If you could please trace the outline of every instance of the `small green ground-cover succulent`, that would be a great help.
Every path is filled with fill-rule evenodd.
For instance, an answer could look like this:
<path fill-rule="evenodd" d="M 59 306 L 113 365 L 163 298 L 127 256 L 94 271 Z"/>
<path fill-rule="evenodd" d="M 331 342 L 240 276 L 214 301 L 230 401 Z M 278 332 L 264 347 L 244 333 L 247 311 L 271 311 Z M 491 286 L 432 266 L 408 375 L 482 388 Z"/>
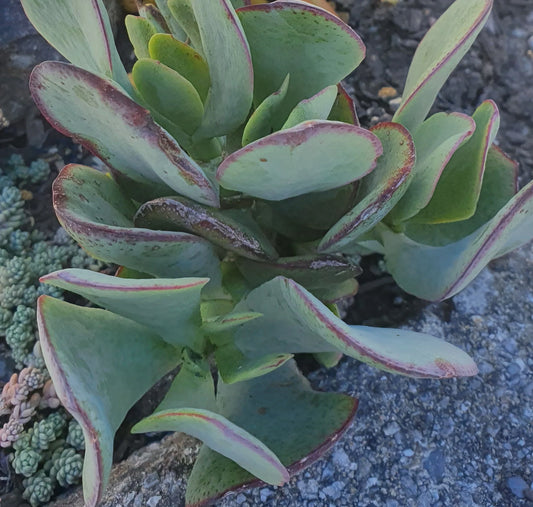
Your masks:
<path fill-rule="evenodd" d="M 204 505 L 228 492 L 258 481 L 279 485 L 330 447 L 351 422 L 358 403 L 348 395 L 314 392 L 297 369 L 294 354 L 311 352 L 324 366 L 335 366 L 343 353 L 389 372 L 425 378 L 465 376 L 478 372 L 471 358 L 445 341 L 410 331 L 349 326 L 338 317 L 335 302 L 357 291 L 358 255 L 372 250 L 384 253 L 387 266 L 400 285 L 418 296 L 435 299 L 451 296 L 466 285 L 489 260 L 531 239 L 532 183 L 516 194 L 516 166 L 493 144 L 499 117 L 495 104 L 485 101 L 471 117 L 456 113 L 440 113 L 426 118 L 439 89 L 489 18 L 491 0 L 457 0 L 429 31 L 414 56 L 400 106 L 393 120 L 366 130 L 359 125 L 353 102 L 340 83 L 364 59 L 365 45 L 351 28 L 326 11 L 295 0 L 252 6 L 242 0 L 156 0 L 156 6 L 140 6 L 140 17 L 127 17 L 126 24 L 137 58 L 129 79 L 115 47 L 101 0 L 21 0 L 27 14 L 38 30 L 72 63 L 46 62 L 34 69 L 30 84 L 36 103 L 54 127 L 87 147 L 110 167 L 107 174 L 85 166 L 67 165 L 54 183 L 54 204 L 59 220 L 71 236 L 95 258 L 122 266 L 115 277 L 77 269 L 60 270 L 43 278 L 43 282 L 81 295 L 103 309 L 78 307 L 43 295 L 38 302 L 38 319 L 42 349 L 60 399 L 82 426 L 87 444 L 83 474 L 86 504 L 97 505 L 110 472 L 114 434 L 134 402 L 164 374 L 181 364 L 173 384 L 155 413 L 139 422 L 133 431 L 184 431 L 204 441 L 187 487 L 187 505 Z"/>
<path fill-rule="evenodd" d="M 40 158 L 27 166 L 20 155 L 13 155 L 0 169 L 0 338 L 5 340 L 11 357 L 19 370 L 3 388 L 0 398 L 0 446 L 9 453 L 15 473 L 24 477 L 25 496 L 33 506 L 46 503 L 57 488 L 80 481 L 84 445 L 80 427 L 72 420 L 70 424 L 72 429 L 67 432 L 67 414 L 59 404 L 37 343 L 36 302 L 38 295 L 47 294 L 61 298 L 62 290 L 39 283 L 39 277 L 45 273 L 69 266 L 98 269 L 102 265 L 88 256 L 61 230 L 51 238 L 37 230 L 26 205 L 32 195 L 29 189 L 46 181 L 50 173 L 49 163 Z M 52 425 L 56 428 L 47 444 L 42 437 Z M 59 462 L 53 456 L 53 450 L 57 450 L 56 458 L 63 457 Z M 76 473 L 75 462 L 80 465 Z M 64 442 L 66 436 L 69 447 Z"/>
<path fill-rule="evenodd" d="M 32 353 L 36 340 L 36 330 L 35 309 L 37 297 L 43 294 L 49 294 L 59 297 L 62 292 L 39 282 L 39 277 L 46 273 L 69 266 L 98 269 L 102 265 L 88 256 L 61 230 L 53 237 L 48 237 L 34 227 L 32 218 L 26 208 L 25 196 L 32 197 L 28 189 L 33 185 L 44 182 L 50 175 L 50 165 L 43 159 L 38 159 L 26 165 L 20 155 L 13 155 L 0 170 L 0 337 L 4 337 L 17 367 L 32 366 L 44 367 L 44 362 Z"/>
<path fill-rule="evenodd" d="M 17 441 L 13 444 L 12 465 L 16 473 L 25 477 L 23 484 L 25 488 L 23 495 L 33 506 L 46 504 L 54 494 L 57 486 L 66 487 L 78 483 L 81 478 L 83 462 L 82 452 L 84 448 L 83 434 L 78 423 L 73 419 L 68 423 L 65 414 L 59 411 L 54 411 L 44 419 L 34 423 L 33 427 L 23 433 Z"/>

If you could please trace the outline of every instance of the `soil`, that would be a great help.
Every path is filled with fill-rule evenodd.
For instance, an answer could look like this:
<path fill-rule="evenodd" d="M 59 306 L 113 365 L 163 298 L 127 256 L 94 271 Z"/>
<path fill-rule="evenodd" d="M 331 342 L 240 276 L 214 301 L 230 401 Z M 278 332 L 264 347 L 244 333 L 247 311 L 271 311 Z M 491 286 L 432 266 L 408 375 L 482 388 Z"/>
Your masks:
<path fill-rule="evenodd" d="M 520 163 L 519 181 L 521 186 L 533 176 L 533 138 L 531 134 L 533 113 L 533 87 L 527 85 L 533 78 L 533 6 L 530 0 L 496 0 L 493 13 L 485 29 L 438 96 L 434 111 L 457 111 L 470 114 L 481 101 L 491 98 L 498 104 L 501 114 L 501 126 L 497 141 L 502 149 Z M 450 0 L 338 0 L 337 8 L 350 12 L 350 23 L 361 36 L 367 47 L 367 57 L 360 67 L 346 80 L 355 97 L 357 109 L 362 126 L 367 127 L 378 122 L 390 120 L 394 111 L 394 96 L 384 99 L 379 91 L 386 87 L 391 87 L 401 94 L 410 61 L 419 42 L 432 23 L 451 4 Z M 348 310 L 347 320 L 352 323 L 371 325 L 399 326 L 421 310 L 427 304 L 406 294 L 394 284 L 389 275 L 381 270 L 378 256 L 363 260 L 365 272 L 361 278 L 360 296 Z M 55 149 L 56 169 L 69 162 L 95 162 L 90 155 L 51 129 L 39 116 L 31 112 L 25 122 L 0 131 L 0 162 L 14 152 L 21 153 L 28 162 Z M 50 231 L 58 227 L 51 209 L 50 181 L 35 190 L 32 212 L 42 230 Z M 144 442 L 131 438 L 117 448 L 116 458 L 123 458 Z M 433 310 L 446 323 L 454 306 L 453 300 L 434 305 Z M 149 407 L 155 403 L 151 394 L 145 401 Z M 138 419 L 138 407 L 134 409 Z"/>

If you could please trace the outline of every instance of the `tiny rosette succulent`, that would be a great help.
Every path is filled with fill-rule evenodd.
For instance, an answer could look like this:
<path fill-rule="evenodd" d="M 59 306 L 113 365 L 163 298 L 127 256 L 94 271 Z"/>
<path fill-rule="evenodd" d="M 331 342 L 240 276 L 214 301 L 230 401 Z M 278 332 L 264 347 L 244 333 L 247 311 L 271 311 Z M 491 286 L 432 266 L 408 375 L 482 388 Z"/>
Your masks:
<path fill-rule="evenodd" d="M 34 69 L 30 84 L 36 104 L 57 129 L 75 139 L 107 163 L 109 175 L 82 165 L 67 165 L 53 184 L 55 212 L 66 231 L 95 258 L 122 266 L 115 277 L 79 269 L 66 269 L 43 277 L 42 282 L 83 296 L 102 309 L 79 307 L 43 295 L 38 302 L 38 319 L 42 351 L 59 397 L 81 426 L 87 445 L 83 474 L 86 503 L 95 506 L 102 494 L 111 466 L 114 433 L 135 401 L 164 374 L 182 365 L 168 393 L 154 414 L 137 423 L 133 431 L 184 431 L 205 442 L 189 480 L 186 504 L 205 505 L 229 491 L 260 481 L 280 485 L 332 445 L 353 419 L 358 402 L 347 395 L 314 392 L 295 364 L 294 354 L 311 353 L 322 363 L 331 367 L 345 354 L 389 372 L 425 378 L 475 375 L 477 369 L 470 356 L 443 340 L 410 331 L 351 326 L 339 319 L 335 302 L 356 292 L 359 254 L 369 251 L 385 252 L 388 267 L 402 286 L 427 298 L 445 297 L 466 283 L 492 256 L 520 243 L 529 219 L 528 214 L 504 215 L 531 205 L 528 192 L 512 196 L 509 183 L 495 193 L 500 181 L 510 182 L 512 164 L 493 144 L 498 115 L 492 102 L 483 103 L 473 117 L 440 113 L 424 121 L 438 90 L 485 23 L 491 6 L 490 0 L 458 0 L 428 33 L 412 63 L 402 104 L 393 120 L 368 129 L 360 127 L 353 102 L 340 83 L 365 58 L 364 44 L 352 29 L 327 11 L 295 0 L 253 6 L 239 0 L 159 0 L 125 20 L 137 59 L 129 78 L 118 56 L 102 1 L 54 0 L 44 11 L 41 0 L 21 0 L 35 27 L 72 63 L 46 62 Z M 450 179 L 478 182 L 459 202 L 446 203 Z M 447 271 L 441 265 L 426 283 L 428 269 L 414 270 L 448 245 Z M 459 230 L 443 233 L 434 223 L 468 221 L 479 210 L 480 216 Z M 403 251 L 410 247 L 421 261 L 405 264 Z M 428 246 L 428 239 L 444 235 L 452 242 Z M 477 250 L 479 233 L 492 246 Z M 216 388 L 209 361 L 218 369 Z M 490 212 L 483 206 L 489 192 Z"/>
<path fill-rule="evenodd" d="M 56 480 L 60 486 L 65 487 L 78 483 L 82 474 L 83 462 L 83 458 L 73 447 L 67 447 L 63 448 L 59 448 L 52 454 L 52 465 L 49 474 L 51 478 Z"/>
<path fill-rule="evenodd" d="M 36 507 L 45 504 L 49 502 L 54 492 L 54 485 L 52 479 L 46 475 L 44 471 L 42 471 L 24 480 L 23 483 L 25 489 L 23 493 L 23 498 L 29 501 L 32 507 Z"/>
<path fill-rule="evenodd" d="M 66 439 L 66 443 L 75 449 L 79 451 L 84 450 L 85 444 L 82 428 L 76 420 L 72 419 L 69 423 L 68 429 L 68 433 Z"/>
<path fill-rule="evenodd" d="M 12 465 L 16 473 L 28 477 L 34 475 L 43 456 L 36 450 L 31 447 L 25 447 L 15 452 L 13 462 L 12 460 Z"/>

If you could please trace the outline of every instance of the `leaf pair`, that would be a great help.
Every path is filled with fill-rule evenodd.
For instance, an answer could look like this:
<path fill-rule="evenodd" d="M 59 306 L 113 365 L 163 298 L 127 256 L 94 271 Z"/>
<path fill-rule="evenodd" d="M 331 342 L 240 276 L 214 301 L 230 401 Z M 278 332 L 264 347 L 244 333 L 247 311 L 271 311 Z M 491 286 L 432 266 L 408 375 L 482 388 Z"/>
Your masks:
<path fill-rule="evenodd" d="M 356 401 L 346 395 L 314 393 L 292 363 L 275 371 L 267 380 L 243 382 L 237 387 L 219 383 L 216 402 L 213 381 L 206 361 L 191 361 L 187 353 L 181 354 L 181 347 L 195 347 L 199 343 L 200 291 L 208 280 L 196 279 L 122 279 L 72 268 L 44 277 L 43 282 L 76 292 L 107 309 L 82 308 L 44 296 L 39 300 L 38 317 L 43 353 L 60 399 L 82 426 L 87 444 L 84 472 L 84 495 L 88 505 L 97 505 L 111 468 L 113 436 L 130 407 L 160 377 L 183 360 L 182 367 L 169 392 L 154 414 L 139 423 L 133 431 L 183 431 L 203 440 L 206 444 L 195 466 L 187 494 L 189 502 L 205 501 L 254 479 L 250 473 L 271 484 L 283 484 L 289 477 L 286 467 L 296 468 L 320 456 L 347 427 L 355 413 Z M 224 472 L 204 480 L 220 462 L 225 464 Z M 268 447 L 271 443 L 279 454 L 284 464 Z"/>
<path fill-rule="evenodd" d="M 440 300 L 452 296 L 465 288 L 490 261 L 530 241 L 533 224 L 532 212 L 533 208 L 533 184 L 529 183 L 506 203 L 493 217 L 463 238 L 440 246 L 433 246 L 416 242 L 404 234 L 394 233 L 384 227 L 379 232 L 385 248 L 387 265 L 399 285 L 407 291 L 428 300 Z M 514 166 L 500 153 L 496 151 L 493 156 L 494 160 L 487 168 L 487 187 L 480 200 L 479 211 L 481 222 L 494 212 L 494 204 L 502 204 L 498 200 L 492 201 L 495 195 L 506 198 L 513 185 L 513 179 L 508 179 L 509 172 L 514 170 Z M 477 225 L 478 217 L 474 216 L 464 229 L 468 234 L 469 227 Z M 501 186 L 502 181 L 508 181 L 506 189 Z M 439 241 L 446 231 L 439 231 Z M 419 273 L 431 273 L 431 276 L 420 276 Z M 497 174 L 503 172 L 503 177 Z"/>
<path fill-rule="evenodd" d="M 260 313 L 262 317 L 246 321 L 232 331 L 230 341 L 224 333 L 218 340 L 220 345 L 228 344 L 235 347 L 249 360 L 280 354 L 336 352 L 341 352 L 383 370 L 415 377 L 436 378 L 471 375 L 477 372 L 475 365 L 465 353 L 442 340 L 419 333 L 395 329 L 382 329 L 347 325 L 314 296 L 294 281 L 280 276 L 253 290 L 235 306 L 235 315 Z"/>
<path fill-rule="evenodd" d="M 342 394 L 314 392 L 298 370 L 293 360 L 273 372 L 260 378 L 234 384 L 226 384 L 219 379 L 217 388 L 216 413 L 199 410 L 175 409 L 159 410 L 152 416 L 140 422 L 132 431 L 191 430 L 198 434 L 199 430 L 185 427 L 187 417 L 202 417 L 205 425 L 211 424 L 210 435 L 205 435 L 210 429 L 204 429 L 204 442 L 189 479 L 186 495 L 186 505 L 208 505 L 228 492 L 259 483 L 255 476 L 270 484 L 283 484 L 293 474 L 304 468 L 323 455 L 346 430 L 353 419 L 357 406 L 357 400 Z"/>
<path fill-rule="evenodd" d="M 302 287 L 290 280 L 279 277 L 254 290 L 236 306 L 233 314 L 209 323 L 204 329 L 218 348 L 215 356 L 224 382 L 219 380 L 216 397 L 207 362 L 193 359 L 181 347 L 202 351 L 204 341 L 199 337 L 200 293 L 207 279 L 123 279 L 81 270 L 64 270 L 44 277 L 45 282 L 77 293 L 107 309 L 81 308 L 44 296 L 39 300 L 38 318 L 44 357 L 61 400 L 81 424 L 88 444 L 84 469 L 84 493 L 89 506 L 97 503 L 110 471 L 113 436 L 129 408 L 158 378 L 182 361 L 182 368 L 166 397 L 153 415 L 140 422 L 133 431 L 184 431 L 203 440 L 205 444 L 195 465 L 187 493 L 188 503 L 205 502 L 254 480 L 250 473 L 271 484 L 281 484 L 289 479 L 287 469 L 297 470 L 324 452 L 347 427 L 355 413 L 356 401 L 344 395 L 313 392 L 290 359 L 291 353 L 302 351 L 328 353 L 340 351 L 384 369 L 413 376 L 442 377 L 475 374 L 476 367 L 466 354 L 441 340 L 408 331 L 382 330 L 346 325 Z M 248 376 L 234 377 L 228 357 L 217 353 L 228 347 L 239 349 L 245 362 L 238 369 L 248 369 Z M 273 354 L 279 355 L 275 361 L 268 356 Z"/>

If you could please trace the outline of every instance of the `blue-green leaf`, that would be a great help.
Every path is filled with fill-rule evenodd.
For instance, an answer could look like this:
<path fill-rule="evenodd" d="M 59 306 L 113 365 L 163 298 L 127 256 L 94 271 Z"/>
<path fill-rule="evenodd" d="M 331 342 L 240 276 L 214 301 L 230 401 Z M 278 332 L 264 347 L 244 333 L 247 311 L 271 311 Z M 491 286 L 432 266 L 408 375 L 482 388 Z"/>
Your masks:
<path fill-rule="evenodd" d="M 224 188 L 240 191 L 253 196 L 275 201 L 313 192 L 323 191 L 342 186 L 361 178 L 375 167 L 377 157 L 382 153 L 381 144 L 376 136 L 367 130 L 346 123 L 319 120 L 305 122 L 289 129 L 274 133 L 256 141 L 233 153 L 224 160 L 217 170 L 217 179 Z"/>
<path fill-rule="evenodd" d="M 83 488 L 86 505 L 96 506 L 102 496 L 112 465 L 114 435 L 129 410 L 138 399 L 166 373 L 177 365 L 180 357 L 179 350 L 169 345 L 147 328 L 129 320 L 100 309 L 78 307 L 43 295 L 39 300 L 37 316 L 42 353 L 59 399 L 63 405 L 82 426 L 86 444 L 83 472 Z"/>

